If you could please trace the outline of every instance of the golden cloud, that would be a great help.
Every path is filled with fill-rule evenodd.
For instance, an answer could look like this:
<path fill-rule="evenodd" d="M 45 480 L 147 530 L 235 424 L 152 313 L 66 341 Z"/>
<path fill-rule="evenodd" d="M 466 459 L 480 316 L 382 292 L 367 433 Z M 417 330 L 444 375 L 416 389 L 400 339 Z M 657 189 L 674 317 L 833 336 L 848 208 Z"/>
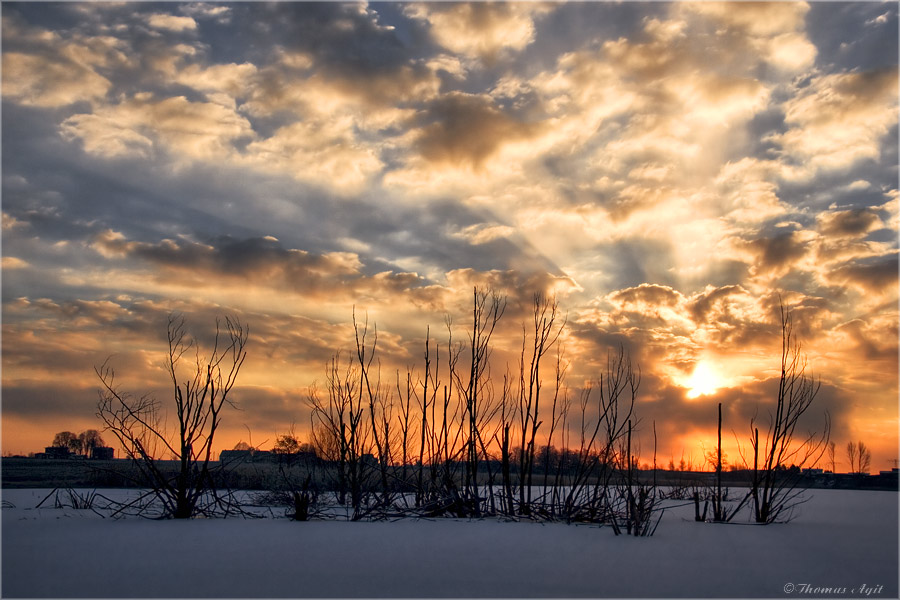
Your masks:
<path fill-rule="evenodd" d="M 70 61 L 62 57 L 50 58 L 16 52 L 4 52 L 2 59 L 3 82 L 2 89 L 3 96 L 23 104 L 41 107 L 58 107 L 68 105 L 78 101 L 91 101 L 103 98 L 112 86 L 111 82 L 88 66 Z"/>
<path fill-rule="evenodd" d="M 696 13 L 712 19 L 724 25 L 735 28 L 754 36 L 773 36 L 802 29 L 810 6 L 805 2 L 747 2 L 736 5 L 730 2 L 686 2 L 678 5 L 679 9 L 687 13 Z"/>
<path fill-rule="evenodd" d="M 13 256 L 6 255 L 2 257 L 2 269 L 5 270 L 23 269 L 29 266 L 28 262 Z"/>
<path fill-rule="evenodd" d="M 233 142 L 240 138 L 252 138 L 254 133 L 249 122 L 233 110 L 216 103 L 206 102 L 192 102 L 182 96 L 157 100 L 148 94 L 139 94 L 118 104 L 101 107 L 90 114 L 76 114 L 62 122 L 61 129 L 63 136 L 70 140 L 81 139 L 86 151 L 109 157 L 136 154 L 145 156 L 156 147 L 173 153 L 177 160 L 205 160 L 226 158 L 234 154 Z"/>
<path fill-rule="evenodd" d="M 197 28 L 197 24 L 195 20 L 190 17 L 158 13 L 150 15 L 147 19 L 148 24 L 155 29 L 162 29 L 177 32 L 182 32 L 188 30 L 193 30 Z"/>
<path fill-rule="evenodd" d="M 553 9 L 551 4 L 533 2 L 523 3 L 476 3 L 430 4 L 417 3 L 407 5 L 404 10 L 407 16 L 428 22 L 431 28 L 431 34 L 439 44 L 453 52 L 471 57 L 492 60 L 505 51 L 520 51 L 534 40 L 534 20 Z"/>
<path fill-rule="evenodd" d="M 356 139 L 353 120 L 348 117 L 342 118 L 334 117 L 330 119 L 305 120 L 278 129 L 271 137 L 253 142 L 246 147 L 242 162 L 260 170 L 286 173 L 297 179 L 346 194 L 359 192 L 369 183 L 370 179 L 380 172 L 383 166 L 376 147 L 371 147 Z"/>
<path fill-rule="evenodd" d="M 881 141 L 891 126 L 897 123 L 897 73 L 895 69 L 883 69 L 878 71 L 838 73 L 817 76 L 785 104 L 785 120 L 791 129 L 779 136 L 773 136 L 773 140 L 781 143 L 785 151 L 804 165 L 795 172 L 797 177 L 807 179 L 820 170 L 844 170 L 865 159 L 877 159 L 880 155 Z"/>

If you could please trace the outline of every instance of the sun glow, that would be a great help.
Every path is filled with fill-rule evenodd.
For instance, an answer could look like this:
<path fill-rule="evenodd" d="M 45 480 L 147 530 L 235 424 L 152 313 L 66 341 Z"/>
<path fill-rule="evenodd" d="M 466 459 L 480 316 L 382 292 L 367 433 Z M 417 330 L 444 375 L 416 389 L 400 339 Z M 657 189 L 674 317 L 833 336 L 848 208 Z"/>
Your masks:
<path fill-rule="evenodd" d="M 687 398 L 694 399 L 704 395 L 709 395 L 715 393 L 720 387 L 725 387 L 725 383 L 722 377 L 711 367 L 709 363 L 701 361 L 697 363 L 693 372 L 689 378 L 685 381 L 684 385 L 688 390 Z"/>

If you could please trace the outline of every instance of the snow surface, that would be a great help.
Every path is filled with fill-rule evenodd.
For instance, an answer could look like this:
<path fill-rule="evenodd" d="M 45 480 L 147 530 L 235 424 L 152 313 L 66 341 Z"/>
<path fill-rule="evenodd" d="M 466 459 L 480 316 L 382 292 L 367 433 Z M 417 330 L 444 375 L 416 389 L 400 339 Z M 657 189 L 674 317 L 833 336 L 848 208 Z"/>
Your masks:
<path fill-rule="evenodd" d="M 405 520 L 393 522 L 325 521 L 298 523 L 281 518 L 172 521 L 102 518 L 88 510 L 34 508 L 50 490 L 2 490 L 3 500 L 15 507 L 2 509 L 2 596 L 7 597 L 212 597 L 219 598 L 338 597 L 782 597 L 865 597 L 867 589 L 876 591 L 868 597 L 896 598 L 898 594 L 898 493 L 879 491 L 815 490 L 793 523 L 767 526 L 694 523 L 692 505 L 668 510 L 653 538 L 615 537 L 609 527 L 486 520 Z"/>

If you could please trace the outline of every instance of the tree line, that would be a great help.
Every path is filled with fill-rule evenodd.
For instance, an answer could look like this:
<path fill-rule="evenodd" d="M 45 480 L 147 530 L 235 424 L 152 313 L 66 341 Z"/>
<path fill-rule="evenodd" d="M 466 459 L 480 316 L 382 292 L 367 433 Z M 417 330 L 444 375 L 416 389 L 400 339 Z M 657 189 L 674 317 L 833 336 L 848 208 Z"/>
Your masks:
<path fill-rule="evenodd" d="M 78 455 L 90 456 L 94 448 L 98 448 L 106 446 L 99 431 L 93 429 L 89 429 L 77 435 L 70 431 L 63 431 L 55 434 L 50 447 L 64 448 L 68 449 L 71 453 Z"/>

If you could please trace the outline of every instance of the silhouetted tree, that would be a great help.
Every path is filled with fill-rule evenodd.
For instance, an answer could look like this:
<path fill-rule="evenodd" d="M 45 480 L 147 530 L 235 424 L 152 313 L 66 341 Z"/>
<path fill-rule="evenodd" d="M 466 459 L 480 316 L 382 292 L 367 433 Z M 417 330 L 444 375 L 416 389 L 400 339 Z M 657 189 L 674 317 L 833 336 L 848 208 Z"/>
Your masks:
<path fill-rule="evenodd" d="M 353 520 L 361 518 L 366 508 L 363 504 L 370 465 L 364 460 L 371 448 L 371 433 L 364 418 L 363 392 L 360 388 L 361 375 L 356 362 L 351 359 L 345 362 L 339 353 L 333 356 L 326 366 L 327 398 L 323 397 L 315 385 L 310 388 L 306 399 L 311 411 L 313 426 L 313 442 L 317 448 L 333 453 L 335 462 L 335 481 L 331 482 L 336 488 L 339 504 L 346 505 L 348 498 L 353 511 Z"/>
<path fill-rule="evenodd" d="M 797 487 L 802 466 L 817 463 L 828 446 L 830 431 L 830 419 L 827 410 L 825 414 L 824 429 L 821 433 L 808 432 L 806 436 L 798 438 L 796 434 L 800 418 L 811 408 L 820 388 L 820 382 L 807 372 L 807 361 L 800 344 L 795 338 L 791 313 L 781 304 L 782 347 L 779 384 L 774 409 L 770 414 L 769 424 L 761 441 L 755 419 L 751 420 L 751 444 L 753 452 L 753 477 L 750 491 L 753 499 L 754 517 L 757 523 L 768 523 L 790 519 L 793 507 L 805 501 Z M 790 465 L 798 467 L 795 474 L 786 468 Z"/>
<path fill-rule="evenodd" d="M 301 445 L 298 439 L 293 434 L 286 434 L 277 436 L 275 444 L 272 451 L 277 454 L 295 454 L 299 452 Z"/>
<path fill-rule="evenodd" d="M 858 474 L 868 473 L 871 463 L 871 452 L 863 441 L 859 441 L 855 443 L 851 441 L 847 445 L 847 453 L 850 464 L 850 472 Z"/>
<path fill-rule="evenodd" d="M 78 436 L 81 451 L 84 455 L 89 457 L 93 449 L 96 448 L 105 446 L 104 440 L 98 431 L 94 429 L 90 429 L 85 431 Z"/>
<path fill-rule="evenodd" d="M 541 360 L 557 341 L 565 325 L 565 318 L 558 324 L 559 314 L 558 302 L 541 294 L 535 294 L 533 298 L 533 333 L 531 349 L 526 353 L 527 335 L 523 333 L 523 344 L 520 359 L 519 402 L 518 410 L 521 430 L 522 447 L 519 457 L 522 474 L 520 478 L 519 493 L 520 512 L 528 514 L 530 509 L 536 448 L 535 444 L 537 433 L 542 423 L 539 416 L 542 386 Z M 554 397 L 550 427 L 553 431 L 558 423 L 557 404 L 562 383 L 561 378 L 562 373 L 558 371 L 556 390 Z"/>
<path fill-rule="evenodd" d="M 51 445 L 54 447 L 67 448 L 69 451 L 77 454 L 81 452 L 81 442 L 76 434 L 70 431 L 64 431 L 56 434 Z"/>
<path fill-rule="evenodd" d="M 102 384 L 96 413 L 117 439 L 152 489 L 150 495 L 162 503 L 162 517 L 188 518 L 200 513 L 212 513 L 224 507 L 223 500 L 217 495 L 210 468 L 214 438 L 220 424 L 222 408 L 232 403 L 229 397 L 245 359 L 248 330 L 235 319 L 226 316 L 223 337 L 220 323 L 217 319 L 214 341 L 208 353 L 203 359 L 199 346 L 186 334 L 183 317 L 170 316 L 168 321 L 166 366 L 173 392 L 172 404 L 164 407 L 151 395 L 135 397 L 119 389 L 114 370 L 107 361 L 94 369 Z M 165 453 L 174 457 L 178 464 L 174 476 L 162 467 L 159 456 Z M 182 380 L 183 358 L 193 347 L 195 355 Z M 175 422 L 175 432 L 168 431 L 165 424 Z M 151 508 L 144 505 L 144 513 Z"/>
<path fill-rule="evenodd" d="M 466 438 L 466 477 L 465 494 L 473 507 L 476 517 L 481 515 L 481 495 L 478 475 L 481 458 L 486 456 L 485 437 L 489 440 L 490 436 L 483 436 L 483 427 L 492 417 L 488 387 L 490 378 L 489 370 L 491 350 L 491 341 L 495 328 L 505 312 L 507 302 L 505 298 L 492 290 L 481 290 L 474 288 L 473 293 L 472 318 L 472 328 L 469 335 L 469 372 L 464 385 L 462 377 L 455 373 L 450 372 L 465 399 Z M 489 494 L 493 490 L 489 483 Z"/>
<path fill-rule="evenodd" d="M 836 472 L 836 461 L 835 459 L 836 445 L 834 441 L 829 441 L 827 448 L 828 456 L 828 460 L 831 468 L 831 472 L 834 473 Z"/>

